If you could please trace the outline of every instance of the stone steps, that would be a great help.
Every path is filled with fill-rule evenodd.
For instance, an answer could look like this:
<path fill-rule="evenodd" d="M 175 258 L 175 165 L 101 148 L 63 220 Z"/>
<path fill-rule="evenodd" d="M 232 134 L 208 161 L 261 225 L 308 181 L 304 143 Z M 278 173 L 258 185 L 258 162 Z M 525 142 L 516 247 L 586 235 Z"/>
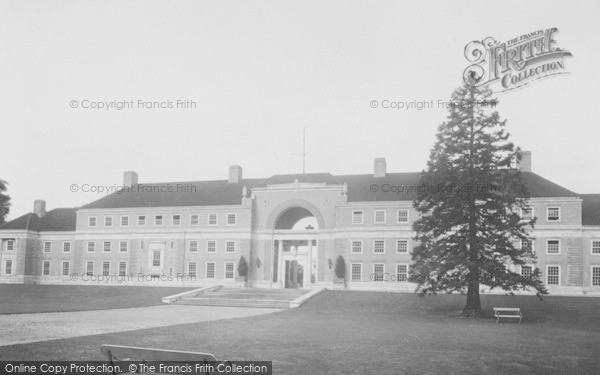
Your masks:
<path fill-rule="evenodd" d="M 190 297 L 181 299 L 175 302 L 176 304 L 206 306 L 218 306 L 241 307 L 275 308 L 282 309 L 286 309 L 290 308 L 290 301 L 282 300 L 251 299 L 222 298 L 202 297 Z"/>

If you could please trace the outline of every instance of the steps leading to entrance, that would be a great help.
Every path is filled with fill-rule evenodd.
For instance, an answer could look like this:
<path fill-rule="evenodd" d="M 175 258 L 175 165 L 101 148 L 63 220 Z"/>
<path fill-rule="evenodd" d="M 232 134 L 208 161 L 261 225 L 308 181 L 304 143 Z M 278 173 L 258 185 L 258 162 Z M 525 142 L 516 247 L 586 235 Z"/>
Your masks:
<path fill-rule="evenodd" d="M 241 299 L 221 298 L 201 298 L 196 297 L 192 298 L 185 298 L 176 302 L 177 304 L 207 306 L 218 306 L 241 307 L 248 307 L 271 308 L 285 309 L 290 308 L 290 301 L 274 300 Z"/>

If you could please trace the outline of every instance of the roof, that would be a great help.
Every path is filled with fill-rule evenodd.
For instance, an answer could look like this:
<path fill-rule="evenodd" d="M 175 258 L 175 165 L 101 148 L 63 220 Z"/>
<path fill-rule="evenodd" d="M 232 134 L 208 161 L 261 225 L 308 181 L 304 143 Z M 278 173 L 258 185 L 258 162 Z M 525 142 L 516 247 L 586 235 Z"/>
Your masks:
<path fill-rule="evenodd" d="M 28 213 L 4 224 L 0 226 L 0 230 L 27 230 L 40 232 L 43 231 L 74 231 L 76 228 L 76 212 L 77 208 L 58 208 L 47 212 L 41 219 L 36 213 Z"/>
<path fill-rule="evenodd" d="M 582 224 L 595 226 L 600 225 L 600 194 L 581 194 L 582 202 Z"/>

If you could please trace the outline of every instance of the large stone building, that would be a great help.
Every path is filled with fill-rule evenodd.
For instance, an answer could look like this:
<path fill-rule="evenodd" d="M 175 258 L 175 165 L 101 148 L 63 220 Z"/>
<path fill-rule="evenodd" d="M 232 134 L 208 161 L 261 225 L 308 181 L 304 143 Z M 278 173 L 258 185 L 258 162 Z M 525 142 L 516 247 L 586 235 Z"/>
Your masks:
<path fill-rule="evenodd" d="M 33 211 L 0 226 L 1 253 L 0 283 L 110 283 L 155 285 L 238 284 L 237 268 L 241 255 L 249 262 L 248 284 L 255 287 L 284 288 L 332 286 L 336 258 L 342 254 L 347 268 L 346 284 L 349 289 L 389 289 L 414 290 L 405 280 L 411 261 L 413 243 L 411 226 L 418 216 L 412 205 L 420 179 L 420 173 L 387 173 L 385 159 L 375 159 L 373 174 L 351 175 L 311 174 L 277 175 L 264 179 L 243 179 L 240 166 L 230 166 L 228 180 L 172 183 L 139 183 L 136 172 L 125 172 L 123 189 L 79 208 L 59 208 L 46 212 L 44 201 L 35 201 Z M 526 274 L 539 266 L 550 293 L 600 293 L 600 195 L 577 194 L 531 172 L 531 153 L 524 153 L 521 169 L 532 196 L 530 202 L 531 210 L 523 213 L 525 217 L 537 216 L 533 243 L 521 244 L 537 254 L 537 265 L 519 267 L 518 271 Z"/>

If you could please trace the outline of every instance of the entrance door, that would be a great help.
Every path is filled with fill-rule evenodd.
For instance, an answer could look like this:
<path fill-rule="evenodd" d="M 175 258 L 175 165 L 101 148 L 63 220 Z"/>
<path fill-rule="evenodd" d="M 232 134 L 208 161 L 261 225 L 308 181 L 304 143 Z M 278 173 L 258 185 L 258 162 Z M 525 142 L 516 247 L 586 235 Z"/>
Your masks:
<path fill-rule="evenodd" d="M 149 274 L 155 274 L 162 275 L 164 267 L 164 244 L 149 244 Z"/>
<path fill-rule="evenodd" d="M 285 288 L 291 288 L 295 289 L 303 287 L 304 277 L 304 268 L 302 264 L 296 260 L 285 260 Z"/>

